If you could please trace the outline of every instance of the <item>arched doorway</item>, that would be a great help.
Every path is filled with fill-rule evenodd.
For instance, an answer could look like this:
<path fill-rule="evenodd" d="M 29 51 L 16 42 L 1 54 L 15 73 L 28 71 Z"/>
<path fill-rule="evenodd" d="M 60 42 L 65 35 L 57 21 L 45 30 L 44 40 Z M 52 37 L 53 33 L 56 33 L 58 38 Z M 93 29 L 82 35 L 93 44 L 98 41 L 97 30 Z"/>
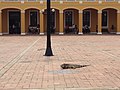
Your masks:
<path fill-rule="evenodd" d="M 53 34 L 57 34 L 59 31 L 59 10 L 54 8 L 51 8 L 50 18 L 51 16 L 50 21 L 51 33 Z M 44 31 L 46 34 L 47 30 L 47 10 L 45 9 L 43 13 L 44 15 Z"/>
<path fill-rule="evenodd" d="M 25 32 L 28 34 L 39 34 L 40 30 L 40 17 L 39 10 L 34 8 L 28 8 L 30 9 L 26 9 L 25 12 Z"/>
<path fill-rule="evenodd" d="M 78 10 L 73 8 L 68 8 L 70 9 L 65 9 L 64 12 L 64 31 L 67 35 L 67 33 L 71 33 L 74 34 L 78 32 L 79 20 L 78 19 L 79 17 Z"/>
<path fill-rule="evenodd" d="M 97 33 L 98 19 L 98 13 L 97 12 L 98 10 L 91 8 L 86 8 L 88 9 L 84 9 L 83 12 L 83 32 L 84 34 L 89 33 Z"/>
<path fill-rule="evenodd" d="M 116 33 L 117 29 L 117 10 L 112 8 L 105 8 L 107 9 L 103 9 L 102 12 L 102 31 L 103 35 L 105 33 Z"/>
<path fill-rule="evenodd" d="M 19 9 L 13 8 L 6 8 L 8 9 L 3 9 L 2 12 L 2 21 L 3 25 L 2 23 L 3 27 L 2 25 L 3 33 L 4 34 L 21 34 L 21 14 L 19 13 L 21 13 Z"/>

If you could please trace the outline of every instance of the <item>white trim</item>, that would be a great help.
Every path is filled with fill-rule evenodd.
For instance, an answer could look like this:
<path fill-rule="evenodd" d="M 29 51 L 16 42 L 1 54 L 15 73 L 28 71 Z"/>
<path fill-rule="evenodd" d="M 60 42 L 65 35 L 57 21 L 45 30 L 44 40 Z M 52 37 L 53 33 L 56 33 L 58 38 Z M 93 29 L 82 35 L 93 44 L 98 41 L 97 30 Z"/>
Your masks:
<path fill-rule="evenodd" d="M 120 32 L 115 33 L 118 34 L 120 34 Z"/>
<path fill-rule="evenodd" d="M 79 1 L 80 4 L 84 3 L 82 2 L 84 1 Z"/>
<path fill-rule="evenodd" d="M 40 31 L 40 35 L 44 35 L 46 33 L 41 33 Z"/>
<path fill-rule="evenodd" d="M 96 33 L 100 35 L 103 33 L 101 32 Z"/>
<path fill-rule="evenodd" d="M 63 14 L 63 11 L 59 11 L 59 13 Z"/>
<path fill-rule="evenodd" d="M 39 24 L 39 18 L 38 13 L 39 15 L 38 10 L 29 10 L 29 26 L 30 24 L 30 12 L 37 12 L 37 24 Z"/>
<path fill-rule="evenodd" d="M 82 14 L 83 12 L 83 10 L 79 10 L 79 14 Z"/>
<path fill-rule="evenodd" d="M 43 1 L 40 1 L 40 4 L 43 4 Z"/>
<path fill-rule="evenodd" d="M 77 34 L 81 35 L 84 33 L 80 32 Z"/>
<path fill-rule="evenodd" d="M 21 35 L 26 35 L 26 33 L 21 33 Z"/>
<path fill-rule="evenodd" d="M 65 26 L 65 12 L 70 11 L 72 12 L 72 24 L 74 24 L 74 10 L 66 10 L 64 13 L 64 28 Z"/>
<path fill-rule="evenodd" d="M 25 1 L 21 1 L 22 5 L 24 2 Z"/>
<path fill-rule="evenodd" d="M 98 13 L 102 14 L 102 10 L 99 10 Z"/>
<path fill-rule="evenodd" d="M 3 35 L 3 33 L 0 33 L 0 35 Z"/>
<path fill-rule="evenodd" d="M 59 32 L 59 35 L 63 35 L 64 33 L 63 32 Z"/>
<path fill-rule="evenodd" d="M 99 4 L 102 4 L 102 1 L 98 1 Z"/>
<path fill-rule="evenodd" d="M 60 4 L 63 4 L 63 1 L 60 1 Z"/>
<path fill-rule="evenodd" d="M 22 9 L 21 13 L 25 13 L 24 9 L 23 11 Z"/>

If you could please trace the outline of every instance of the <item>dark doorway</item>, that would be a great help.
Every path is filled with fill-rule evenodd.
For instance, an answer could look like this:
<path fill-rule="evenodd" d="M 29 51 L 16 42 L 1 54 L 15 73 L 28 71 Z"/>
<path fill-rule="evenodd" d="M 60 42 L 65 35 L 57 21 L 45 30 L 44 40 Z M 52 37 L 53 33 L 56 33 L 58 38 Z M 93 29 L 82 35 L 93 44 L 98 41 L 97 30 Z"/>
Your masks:
<path fill-rule="evenodd" d="M 21 33 L 20 28 L 20 11 L 9 11 L 9 34 L 20 34 Z"/>
<path fill-rule="evenodd" d="M 70 10 L 66 11 L 65 12 L 65 26 L 72 26 L 73 22 L 73 15 L 72 11 L 68 11 Z"/>
<path fill-rule="evenodd" d="M 83 26 L 88 25 L 86 26 L 90 27 L 90 11 L 84 11 L 83 14 Z"/>
<path fill-rule="evenodd" d="M 30 25 L 33 26 L 37 26 L 37 11 L 30 11 Z"/>

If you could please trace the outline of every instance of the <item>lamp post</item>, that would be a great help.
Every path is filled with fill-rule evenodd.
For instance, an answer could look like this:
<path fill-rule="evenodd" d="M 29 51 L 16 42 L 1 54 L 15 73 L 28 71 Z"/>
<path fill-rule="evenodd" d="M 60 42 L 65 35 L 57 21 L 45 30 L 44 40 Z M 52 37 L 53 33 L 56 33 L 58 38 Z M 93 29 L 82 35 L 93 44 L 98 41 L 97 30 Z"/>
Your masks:
<path fill-rule="evenodd" d="M 51 36 L 50 23 L 50 17 L 51 19 L 50 15 L 51 11 L 50 6 L 50 0 L 47 0 L 47 45 L 46 49 L 45 56 L 53 56 L 51 45 Z"/>

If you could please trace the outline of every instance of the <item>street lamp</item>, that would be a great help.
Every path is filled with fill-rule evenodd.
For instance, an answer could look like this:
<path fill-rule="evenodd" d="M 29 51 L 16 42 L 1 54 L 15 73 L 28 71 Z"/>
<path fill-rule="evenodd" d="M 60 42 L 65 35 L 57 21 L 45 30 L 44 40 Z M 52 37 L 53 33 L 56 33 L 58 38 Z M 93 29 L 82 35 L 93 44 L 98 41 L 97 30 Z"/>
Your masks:
<path fill-rule="evenodd" d="M 50 6 L 50 0 L 47 0 L 47 45 L 46 49 L 45 56 L 53 56 L 51 45 L 51 36 L 50 23 L 50 17 L 51 19 L 50 14 L 51 11 Z"/>

